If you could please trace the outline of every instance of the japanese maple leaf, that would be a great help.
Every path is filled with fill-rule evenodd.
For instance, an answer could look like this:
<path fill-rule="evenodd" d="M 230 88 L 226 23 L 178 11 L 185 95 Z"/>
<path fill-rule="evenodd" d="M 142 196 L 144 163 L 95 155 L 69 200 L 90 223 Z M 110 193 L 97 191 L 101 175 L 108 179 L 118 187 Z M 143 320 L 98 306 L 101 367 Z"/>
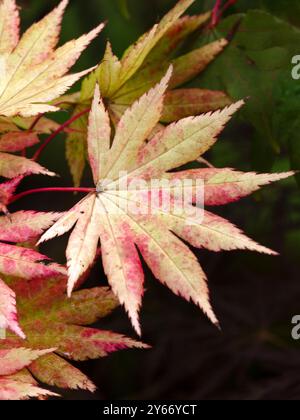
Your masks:
<path fill-rule="evenodd" d="M 102 95 L 105 99 L 112 121 L 117 123 L 125 111 L 135 101 L 161 80 L 171 62 L 174 68 L 172 78 L 169 84 L 160 120 L 165 124 L 191 115 L 195 115 L 222 108 L 232 102 L 225 93 L 206 89 L 179 88 L 202 72 L 227 45 L 227 41 L 223 39 L 211 43 L 178 57 L 181 47 L 188 36 L 198 31 L 210 19 L 210 13 L 194 16 L 181 16 L 195 0 L 181 0 L 161 21 L 139 39 L 133 46 L 129 47 L 120 60 L 113 53 L 110 43 L 108 43 L 104 57 L 97 70 L 84 80 L 75 114 L 86 108 L 88 102 L 92 100 L 96 83 L 99 84 Z M 75 185 L 79 185 L 86 161 L 86 117 L 82 117 L 81 121 L 74 123 L 73 128 L 77 130 L 69 134 L 67 142 L 67 157 L 74 180 Z"/>
<path fill-rule="evenodd" d="M 19 276 L 30 281 L 38 277 L 53 275 L 64 270 L 63 268 L 53 264 L 44 265 L 41 261 L 50 261 L 47 257 L 33 250 L 14 245 L 14 244 L 29 241 L 40 236 L 42 232 L 50 226 L 58 218 L 58 214 L 44 213 L 40 213 L 28 211 L 20 211 L 9 216 L 4 216 L 0 217 L 0 242 L 0 260 L 0 329 L 6 330 L 8 328 L 22 338 L 25 338 L 25 334 L 20 328 L 17 317 L 16 302 L 16 295 L 7 285 L 1 277 L 2 275 L 15 276 Z"/>
<path fill-rule="evenodd" d="M 38 387 L 36 382 L 29 372 L 25 370 L 32 362 L 42 356 L 51 353 L 54 349 L 44 350 L 34 350 L 23 348 L 13 348 L 5 350 L 0 350 L 0 400 L 22 400 L 34 397 L 56 396 L 56 394 Z"/>
<path fill-rule="evenodd" d="M 48 103 L 62 94 L 79 79 L 91 71 L 91 69 L 76 74 L 65 75 L 87 46 L 99 33 L 103 29 L 102 24 L 88 34 L 67 43 L 63 46 L 56 49 L 58 41 L 63 13 L 69 1 L 63 0 L 58 7 L 39 22 L 30 27 L 21 38 L 19 33 L 20 19 L 15 0 L 2 0 L 0 5 L 0 115 L 10 117 L 18 115 L 28 117 L 47 112 L 55 111 L 59 108 L 48 104 Z"/>
<path fill-rule="evenodd" d="M 12 153 L 19 152 L 23 152 L 28 148 L 39 143 L 39 134 L 49 134 L 58 129 L 59 124 L 45 117 L 33 118 L 35 117 L 27 118 L 18 116 L 13 118 L 4 117 L 0 117 L 0 131 L 1 135 L 0 140 L 0 176 L 8 178 L 18 177 L 19 175 L 38 174 L 55 175 L 33 161 L 19 156 L 12 155 Z"/>
<path fill-rule="evenodd" d="M 11 199 L 17 188 L 19 184 L 22 179 L 22 177 L 17 177 L 11 180 L 0 184 L 0 212 L 3 213 L 8 214 L 8 210 L 7 207 L 9 204 Z"/>
<path fill-rule="evenodd" d="M 19 279 L 8 279 L 9 285 L 18 296 L 18 304 L 22 328 L 26 334 L 26 340 L 22 340 L 12 334 L 8 334 L 6 339 L 0 341 L 0 352 L 6 349 L 16 348 L 41 349 L 56 349 L 50 354 L 44 354 L 28 366 L 28 371 L 38 380 L 48 385 L 62 388 L 81 389 L 95 391 L 95 385 L 79 370 L 71 365 L 67 360 L 82 361 L 102 357 L 119 350 L 130 348 L 148 348 L 144 344 L 112 332 L 86 327 L 111 313 L 120 304 L 108 288 L 94 288 L 74 292 L 71 300 L 66 296 L 67 276 L 58 274 L 47 278 L 43 277 L 30 282 Z M 1 379 L 0 381 L 0 397 L 1 395 Z"/>
<path fill-rule="evenodd" d="M 38 143 L 39 139 L 37 133 L 33 132 L 14 131 L 4 134 L 0 139 L 0 176 L 7 178 L 14 178 L 21 175 L 32 174 L 41 174 L 51 176 L 55 176 L 54 172 L 51 172 L 32 160 L 19 156 L 17 156 L 6 152 L 18 152 L 23 150 Z"/>
<path fill-rule="evenodd" d="M 178 199 L 172 185 L 168 187 L 174 211 L 157 208 L 144 215 L 138 213 L 132 204 L 141 207 L 146 199 L 157 193 L 157 188 L 151 186 L 151 181 L 157 179 L 168 181 L 185 180 L 201 180 L 204 184 L 204 205 L 218 205 L 237 200 L 255 191 L 262 185 L 288 177 L 291 173 L 269 175 L 245 174 L 228 169 L 202 169 L 170 172 L 197 159 L 213 145 L 224 126 L 244 102 L 239 102 L 220 111 L 183 119 L 162 129 L 147 142 L 148 138 L 160 119 L 163 106 L 163 100 L 171 74 L 170 69 L 159 85 L 146 94 L 125 112 L 118 125 L 112 143 L 110 120 L 97 86 L 89 118 L 88 139 L 88 153 L 96 189 L 57 221 L 41 238 L 42 242 L 63 234 L 74 227 L 66 250 L 69 279 L 69 295 L 80 277 L 94 261 L 99 240 L 101 244 L 103 265 L 112 289 L 128 312 L 135 330 L 140 334 L 138 315 L 144 289 L 144 277 L 138 249 L 156 278 L 177 294 L 198 304 L 213 322 L 218 323 L 210 305 L 206 277 L 193 253 L 179 238 L 198 248 L 206 248 L 213 251 L 247 249 L 270 254 L 275 254 L 270 250 L 255 243 L 229 222 L 205 210 L 203 219 L 191 218 L 179 208 Z M 147 181 L 148 189 L 144 190 L 134 186 L 128 187 L 130 180 Z M 191 200 L 188 211 L 197 198 L 197 188 L 193 184 Z M 124 170 L 127 180 L 124 186 Z"/>

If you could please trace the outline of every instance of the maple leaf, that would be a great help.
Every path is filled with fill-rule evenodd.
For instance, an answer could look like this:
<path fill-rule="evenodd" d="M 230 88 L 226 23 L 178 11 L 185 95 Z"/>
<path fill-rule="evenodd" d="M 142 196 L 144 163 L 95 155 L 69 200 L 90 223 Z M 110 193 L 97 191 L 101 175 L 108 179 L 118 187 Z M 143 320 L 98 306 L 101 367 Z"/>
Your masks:
<path fill-rule="evenodd" d="M 261 186 L 288 177 L 293 173 L 268 175 L 244 174 L 230 170 L 206 169 L 189 170 L 179 173 L 172 171 L 196 160 L 216 142 L 218 136 L 233 114 L 243 105 L 243 100 L 220 111 L 183 119 L 160 130 L 151 138 L 151 134 L 159 121 L 163 107 L 163 100 L 172 73 L 171 68 L 160 83 L 127 109 L 116 128 L 112 143 L 110 120 L 97 85 L 89 118 L 88 137 L 88 154 L 96 189 L 62 217 L 42 236 L 40 243 L 61 235 L 74 228 L 66 250 L 69 280 L 67 289 L 70 295 L 75 284 L 94 261 L 99 241 L 101 245 L 103 265 L 112 289 L 126 309 L 136 330 L 140 334 L 138 315 L 144 290 L 144 276 L 137 248 L 156 278 L 177 294 L 198 304 L 213 322 L 218 323 L 209 302 L 209 294 L 205 275 L 192 251 L 183 243 L 182 239 L 196 247 L 217 251 L 222 250 L 247 249 L 273 255 L 273 251 L 259 245 L 247 237 L 231 223 L 205 210 L 203 218 L 190 218 L 189 211 L 195 208 L 197 189 L 204 189 L 204 205 L 225 204 L 250 194 Z M 189 180 L 202 180 L 201 187 L 194 183 L 190 186 L 183 186 L 183 192 L 188 189 L 192 193 L 187 208 L 182 209 L 174 185 L 170 182 L 163 188 L 152 185 L 151 181 L 156 179 L 168 181 L 182 179 Z M 147 198 L 150 203 L 157 192 L 162 194 L 164 189 L 169 191 L 173 212 L 154 203 L 154 211 L 141 213 L 135 210 L 142 207 Z M 129 182 L 142 180 L 147 183 L 144 189 Z"/>
<path fill-rule="evenodd" d="M 56 348 L 52 353 L 43 355 L 32 363 L 28 368 L 32 375 L 38 380 L 48 385 L 62 388 L 83 389 L 93 392 L 95 388 L 94 384 L 79 370 L 71 365 L 66 359 L 80 361 L 107 356 L 109 353 L 128 348 L 147 348 L 148 346 L 131 339 L 115 333 L 87 327 L 87 325 L 92 324 L 111 313 L 120 304 L 108 288 L 97 288 L 75 291 L 71 299 L 66 296 L 67 279 L 65 275 L 56 274 L 55 276 L 43 277 L 30 282 L 15 278 L 6 279 L 9 285 L 18 296 L 18 305 L 22 328 L 26 334 L 26 340 L 22 340 L 9 333 L 6 339 L 0 341 L 0 350 L 15 348 L 41 349 Z M 1 394 L 1 380 L 0 382 L 0 396 Z"/>
<path fill-rule="evenodd" d="M 45 118 L 41 118 L 35 125 L 33 133 L 30 129 L 34 121 L 30 118 L 22 119 L 22 117 L 30 117 L 43 113 L 58 110 L 58 107 L 48 103 L 62 94 L 81 77 L 91 71 L 91 69 L 74 75 L 65 75 L 75 62 L 86 47 L 98 34 L 102 30 L 103 25 L 78 39 L 69 42 L 56 50 L 63 14 L 68 2 L 64 0 L 50 14 L 27 30 L 21 39 L 19 39 L 19 29 L 20 19 L 15 0 L 2 0 L 0 4 L 0 25 L 1 29 L 0 44 L 0 71 L 1 75 L 0 90 L 0 132 L 5 133 L 0 139 L 0 176 L 11 178 L 21 175 L 34 174 L 41 174 L 54 176 L 54 174 L 35 162 L 20 156 L 10 154 L 21 151 L 26 148 L 35 145 L 39 141 L 37 133 L 53 131 L 57 125 Z M 21 131 L 18 127 L 26 128 L 26 131 Z"/>
<path fill-rule="evenodd" d="M 16 296 L 14 292 L 8 287 L 4 281 L 0 279 L 0 330 L 5 331 L 9 328 L 18 335 L 22 338 L 25 338 L 25 335 L 21 329 L 18 323 L 17 317 L 16 300 Z"/>
<path fill-rule="evenodd" d="M 21 175 L 34 174 L 41 174 L 51 176 L 55 176 L 54 172 L 51 172 L 32 160 L 28 159 L 27 158 L 6 153 L 7 152 L 15 152 L 23 150 L 38 143 L 39 141 L 37 134 L 33 132 L 10 132 L 0 137 L 0 176 L 7 178 L 14 178 Z"/>
<path fill-rule="evenodd" d="M 20 39 L 19 31 L 20 19 L 15 0 L 2 0 L 0 4 L 0 71 L 1 75 L 0 86 L 0 115 L 10 117 L 18 115 L 29 117 L 42 113 L 57 111 L 58 108 L 47 103 L 63 94 L 79 79 L 91 71 L 91 69 L 72 75 L 66 75 L 90 42 L 96 37 L 103 28 L 103 23 L 88 34 L 71 41 L 56 49 L 59 38 L 61 23 L 64 11 L 69 0 L 63 0 L 55 9 L 39 22 L 30 27 Z"/>
<path fill-rule="evenodd" d="M 5 350 L 0 350 L 0 400 L 21 400 L 36 397 L 56 396 L 56 394 L 38 387 L 36 382 L 30 374 L 24 370 L 27 367 L 35 360 L 44 355 L 51 353 L 54 349 L 40 350 L 34 350 L 23 348 L 12 348 Z"/>
<path fill-rule="evenodd" d="M 40 262 L 49 260 L 47 257 L 33 250 L 10 244 L 0 242 L 0 273 L 4 275 L 22 276 L 24 278 L 31 280 L 37 277 L 52 275 L 63 269 L 58 266 L 53 264 L 45 265 Z M 0 217 L 0 241 L 15 243 L 19 243 L 29 241 L 36 238 L 56 220 L 59 215 L 54 213 L 40 213 L 29 211 L 21 211 L 8 216 L 4 216 Z M 16 307 L 16 295 L 0 277 L 0 328 L 4 330 L 8 328 L 22 338 L 26 338 L 18 323 Z"/>
<path fill-rule="evenodd" d="M 7 214 L 8 214 L 8 212 L 7 207 L 20 182 L 22 178 L 23 177 L 17 177 L 13 179 L 4 183 L 0 183 L 0 212 Z"/>
<path fill-rule="evenodd" d="M 40 174 L 54 176 L 55 174 L 44 168 L 34 161 L 19 156 L 15 156 L 10 153 L 25 151 L 29 147 L 33 146 L 39 143 L 39 134 L 48 134 L 58 129 L 59 124 L 44 117 L 39 116 L 38 118 L 23 118 L 19 116 L 12 118 L 4 117 L 0 118 L 0 132 L 2 135 L 0 138 L 0 176 L 8 178 L 13 178 L 21 175 Z"/>
<path fill-rule="evenodd" d="M 178 57 L 182 46 L 188 36 L 200 30 L 210 17 L 210 13 L 193 16 L 180 17 L 195 0 L 181 0 L 164 18 L 125 52 L 121 60 L 116 57 L 109 42 L 102 62 L 96 70 L 83 81 L 81 92 L 74 114 L 78 113 L 92 100 L 96 83 L 98 83 L 103 97 L 105 98 L 112 121 L 116 124 L 129 106 L 162 79 L 171 62 L 174 69 L 165 99 L 164 106 L 160 119 L 165 124 L 191 115 L 195 115 L 225 107 L 232 102 L 224 92 L 202 89 L 177 89 L 195 77 L 206 68 L 223 49 L 227 45 L 227 41 L 223 39 L 216 41 Z M 85 115 L 71 127 L 77 131 L 69 134 L 67 141 L 67 158 L 75 185 L 79 186 L 86 162 L 86 135 L 87 118 Z M 74 95 L 69 100 L 74 103 Z"/>

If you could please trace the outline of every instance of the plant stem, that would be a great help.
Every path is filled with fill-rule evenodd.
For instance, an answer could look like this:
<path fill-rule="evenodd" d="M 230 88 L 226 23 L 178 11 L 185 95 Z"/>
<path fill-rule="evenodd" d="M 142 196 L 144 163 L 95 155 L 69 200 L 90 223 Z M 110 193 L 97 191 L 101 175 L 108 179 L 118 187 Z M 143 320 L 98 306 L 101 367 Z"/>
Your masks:
<path fill-rule="evenodd" d="M 56 187 L 52 188 L 42 188 L 29 190 L 16 195 L 11 199 L 9 204 L 11 204 L 27 196 L 29 196 L 33 194 L 41 193 L 56 192 L 73 192 L 88 193 L 95 192 L 95 188 L 82 188 L 62 187 Z"/>
<path fill-rule="evenodd" d="M 222 0 L 216 0 L 216 2 L 212 12 L 211 27 L 212 28 L 214 28 L 218 23 L 219 19 L 220 11 Z"/>
<path fill-rule="evenodd" d="M 63 124 L 54 132 L 49 136 L 37 151 L 33 157 L 33 161 L 37 161 L 44 150 L 53 139 L 67 128 L 67 127 L 80 118 L 90 112 L 90 109 L 87 109 L 77 114 L 71 118 Z"/>
<path fill-rule="evenodd" d="M 237 1 L 238 0 L 229 0 L 225 3 L 223 7 L 221 7 L 222 5 L 222 0 L 216 0 L 216 2 L 212 12 L 212 16 L 210 26 L 209 24 L 209 29 L 212 29 L 216 27 L 220 21 L 221 18 L 224 13 L 230 6 L 234 5 Z"/>
<path fill-rule="evenodd" d="M 33 131 L 33 130 L 41 119 L 43 118 L 45 114 L 40 114 L 40 115 L 36 117 L 32 124 L 29 128 L 28 130 L 29 132 L 32 131 Z"/>

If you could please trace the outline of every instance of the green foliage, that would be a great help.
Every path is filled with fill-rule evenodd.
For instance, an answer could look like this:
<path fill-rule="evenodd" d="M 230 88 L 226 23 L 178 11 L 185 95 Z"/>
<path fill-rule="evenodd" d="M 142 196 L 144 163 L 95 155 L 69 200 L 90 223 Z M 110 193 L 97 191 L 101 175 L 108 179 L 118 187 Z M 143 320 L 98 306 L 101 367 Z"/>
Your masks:
<path fill-rule="evenodd" d="M 296 81 L 292 79 L 291 73 L 292 69 L 291 58 L 297 54 L 300 43 L 300 31 L 289 24 L 267 13 L 260 11 L 249 11 L 248 13 L 231 16 L 224 20 L 216 30 L 216 36 L 232 36 L 232 40 L 226 50 L 209 68 L 197 82 L 213 88 L 224 89 L 233 99 L 248 98 L 247 103 L 242 113 L 245 121 L 253 126 L 255 130 L 252 147 L 254 151 L 253 166 L 256 170 L 269 170 L 282 148 L 286 150 L 290 137 L 285 133 L 284 137 L 280 131 L 286 126 L 288 116 L 288 126 L 291 130 L 300 117 L 293 105 L 298 101 L 299 91 Z M 271 159 L 265 159 L 266 152 Z M 285 122 L 282 126 L 284 116 Z"/>

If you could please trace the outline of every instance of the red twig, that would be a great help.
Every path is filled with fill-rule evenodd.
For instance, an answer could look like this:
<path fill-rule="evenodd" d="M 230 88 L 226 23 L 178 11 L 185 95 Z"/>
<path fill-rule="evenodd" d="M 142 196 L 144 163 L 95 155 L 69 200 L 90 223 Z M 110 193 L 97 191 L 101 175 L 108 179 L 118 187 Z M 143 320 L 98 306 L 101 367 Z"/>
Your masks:
<path fill-rule="evenodd" d="M 11 198 L 9 204 L 11 204 L 27 196 L 34 194 L 40 193 L 57 192 L 73 192 L 88 193 L 95 192 L 95 188 L 78 188 L 66 187 L 62 188 L 58 187 L 53 187 L 55 188 L 42 188 L 29 190 L 18 194 Z"/>
<path fill-rule="evenodd" d="M 68 128 L 66 128 L 65 131 L 67 133 L 76 133 L 83 134 L 86 132 L 83 130 Z"/>
<path fill-rule="evenodd" d="M 211 24 L 210 22 L 209 28 L 212 29 L 216 27 L 220 21 L 223 15 L 226 10 L 237 2 L 237 0 L 229 0 L 225 3 L 223 7 L 222 6 L 222 0 L 216 0 L 215 6 L 214 7 L 212 13 Z"/>
<path fill-rule="evenodd" d="M 45 113 L 43 113 L 36 117 L 36 118 L 33 122 L 29 129 L 29 131 L 31 131 L 35 128 L 38 123 L 45 115 Z M 57 106 L 58 108 L 58 106 L 66 104 L 68 105 L 72 105 L 72 103 L 65 101 L 61 101 L 63 102 L 60 102 L 54 105 Z"/>
<path fill-rule="evenodd" d="M 217 25 L 219 20 L 220 12 L 222 1 L 223 0 L 216 0 L 216 2 L 212 12 L 211 26 L 212 28 L 216 26 Z"/>
<path fill-rule="evenodd" d="M 33 131 L 33 130 L 41 119 L 43 118 L 45 114 L 39 114 L 41 115 L 37 116 L 29 128 L 28 132 L 29 131 Z"/>
<path fill-rule="evenodd" d="M 49 136 L 37 151 L 33 157 L 34 161 L 38 160 L 43 151 L 54 138 L 61 133 L 70 125 L 78 119 L 82 117 L 84 115 L 90 112 L 90 109 L 87 109 L 77 114 L 71 118 L 63 124 L 54 132 Z"/>

